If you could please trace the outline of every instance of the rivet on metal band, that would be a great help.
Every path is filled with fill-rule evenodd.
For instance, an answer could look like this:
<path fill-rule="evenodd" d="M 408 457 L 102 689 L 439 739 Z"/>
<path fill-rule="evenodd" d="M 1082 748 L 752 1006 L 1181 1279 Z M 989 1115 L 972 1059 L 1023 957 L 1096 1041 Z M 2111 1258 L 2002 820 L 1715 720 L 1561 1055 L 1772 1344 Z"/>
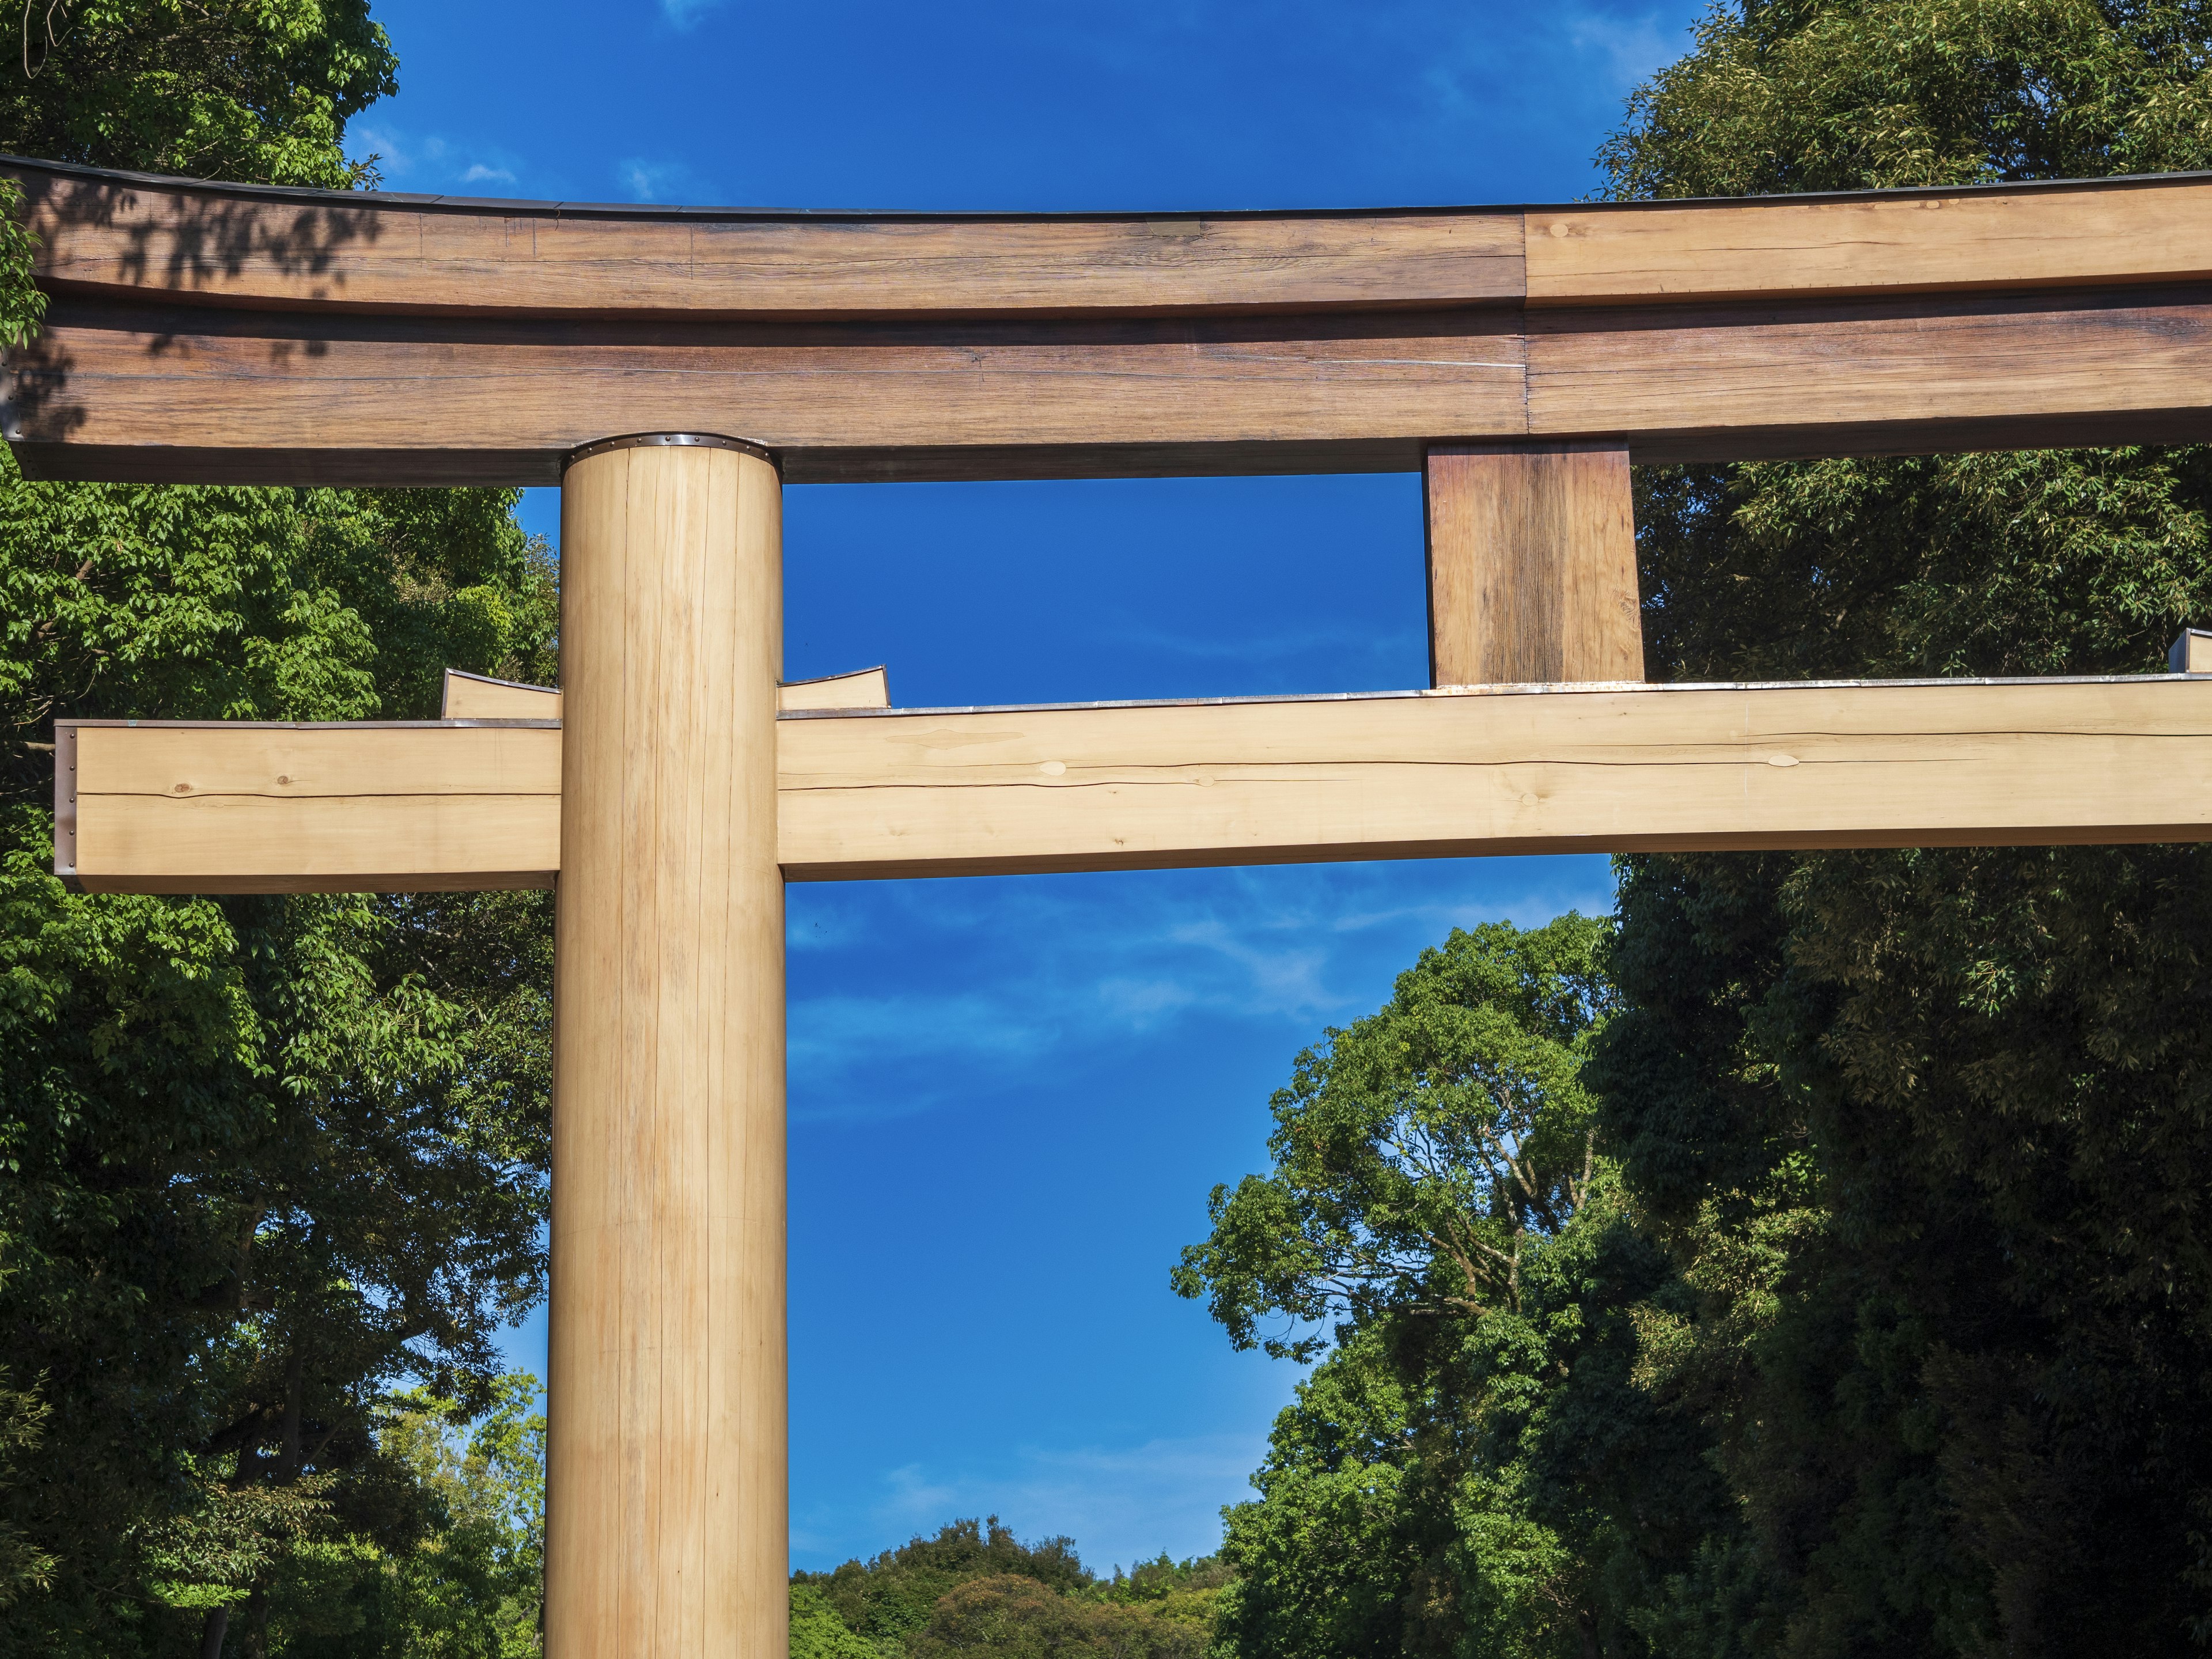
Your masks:
<path fill-rule="evenodd" d="M 717 434 L 682 432 L 670 432 L 621 435 L 592 441 L 569 453 L 563 459 L 562 471 L 587 458 L 623 448 L 652 447 L 694 447 L 728 449 L 750 454 L 781 470 L 774 453 L 764 446 L 750 441 Z"/>

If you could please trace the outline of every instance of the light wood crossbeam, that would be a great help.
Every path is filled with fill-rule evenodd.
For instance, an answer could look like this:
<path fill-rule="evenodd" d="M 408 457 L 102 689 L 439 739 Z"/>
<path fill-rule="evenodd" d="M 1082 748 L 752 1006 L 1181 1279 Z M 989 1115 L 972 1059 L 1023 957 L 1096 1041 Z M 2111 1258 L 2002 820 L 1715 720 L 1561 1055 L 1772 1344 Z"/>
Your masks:
<path fill-rule="evenodd" d="M 887 669 L 878 666 L 842 674 L 783 683 L 779 689 L 780 708 L 786 712 L 802 710 L 889 708 Z"/>
<path fill-rule="evenodd" d="M 31 476 L 210 482 L 545 484 L 576 447 L 621 430 L 738 431 L 776 451 L 787 482 L 1419 469 L 1431 442 L 1607 443 L 1644 462 L 2203 438 L 2212 377 L 2212 179 L 2196 178 L 1709 203 L 1393 212 L 1068 216 L 799 216 L 394 198 L 149 180 L 20 161 L 53 302 L 40 340 L 10 356 L 5 429 Z"/>
<path fill-rule="evenodd" d="M 558 689 L 500 679 L 447 668 L 443 676 L 441 714 L 442 720 L 516 719 L 558 720 L 561 717 L 562 695 Z"/>
<path fill-rule="evenodd" d="M 2212 838 L 2212 678 L 2155 678 L 1528 690 L 1310 700 L 787 715 L 778 723 L 779 859 L 787 879 L 808 880 L 1553 852 L 2148 842 Z M 79 723 L 62 726 L 77 785 L 59 804 L 75 824 L 74 875 L 94 890 L 227 891 L 461 887 L 549 878 L 558 865 L 558 729 L 550 726 L 277 727 Z"/>
<path fill-rule="evenodd" d="M 1628 454 L 1602 444 L 1553 447 L 1433 446 L 1425 473 L 1431 679 L 1432 686 L 1601 681 L 1641 682 L 1644 673 L 1637 559 Z"/>
<path fill-rule="evenodd" d="M 458 890 L 550 885 L 559 866 L 562 766 L 557 720 L 491 720 L 428 723 L 317 725 L 230 722 L 57 722 L 57 867 L 90 891 L 247 892 Z"/>
<path fill-rule="evenodd" d="M 449 669 L 444 672 L 442 719 L 518 718 L 560 720 L 562 695 L 557 689 L 505 681 Z M 879 666 L 837 675 L 783 683 L 779 688 L 779 708 L 784 711 L 825 708 L 885 708 L 889 706 L 887 672 Z"/>

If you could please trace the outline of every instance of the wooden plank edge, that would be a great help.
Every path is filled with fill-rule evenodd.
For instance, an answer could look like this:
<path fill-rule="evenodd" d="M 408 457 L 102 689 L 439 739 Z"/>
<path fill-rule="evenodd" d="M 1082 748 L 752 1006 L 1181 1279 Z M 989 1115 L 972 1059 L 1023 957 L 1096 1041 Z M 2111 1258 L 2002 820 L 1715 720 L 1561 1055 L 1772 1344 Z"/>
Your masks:
<path fill-rule="evenodd" d="M 303 876 L 166 875 L 127 878 L 80 877 L 74 890 L 88 893 L 134 893 L 173 896 L 210 896 L 325 893 L 398 893 L 532 890 L 550 890 L 556 885 L 557 871 L 509 872 L 374 872 Z"/>
<path fill-rule="evenodd" d="M 55 757 L 54 825 L 55 844 L 54 873 L 70 891 L 86 891 L 76 874 L 77 832 L 77 737 L 76 722 L 57 721 L 55 727 Z"/>
<path fill-rule="evenodd" d="M 2212 823 L 2054 827 L 2039 830 L 1859 831 L 1557 837 L 1361 843 L 1356 846 L 1209 849 L 1200 852 L 992 858 L 782 865 L 784 878 L 790 883 L 1065 873 L 1545 855 L 1879 850 L 1920 848 L 2033 848 L 2087 845 L 2198 844 L 2212 839 Z"/>
<path fill-rule="evenodd" d="M 473 688 L 485 687 L 496 697 L 540 708 L 544 712 L 536 716 L 504 716 L 496 718 L 541 718 L 558 722 L 562 693 L 558 688 L 507 680 L 448 667 L 442 672 L 440 721 L 445 722 L 464 718 L 480 719 L 483 716 L 457 716 L 454 708 L 458 693 L 462 702 L 468 702 Z"/>
<path fill-rule="evenodd" d="M 887 665 L 879 665 L 842 673 L 779 683 L 779 714 L 854 709 L 883 709 L 890 708 Z"/>

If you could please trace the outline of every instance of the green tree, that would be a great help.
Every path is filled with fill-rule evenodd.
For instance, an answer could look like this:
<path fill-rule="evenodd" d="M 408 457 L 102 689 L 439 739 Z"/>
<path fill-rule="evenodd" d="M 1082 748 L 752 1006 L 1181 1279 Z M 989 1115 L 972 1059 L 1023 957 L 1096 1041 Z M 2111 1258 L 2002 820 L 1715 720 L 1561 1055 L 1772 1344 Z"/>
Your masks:
<path fill-rule="evenodd" d="M 1587 1054 L 1613 1012 L 1606 924 L 1572 914 L 1529 933 L 1500 923 L 1453 935 L 1399 978 L 1390 1003 L 1298 1057 L 1291 1085 L 1274 1097 L 1273 1170 L 1213 1194 L 1212 1237 L 1185 1252 L 1176 1287 L 1209 1301 L 1235 1342 L 1303 1359 L 1329 1352 L 1276 1425 L 1253 1502 L 1231 1508 L 1223 1557 L 1238 1576 L 1224 1592 L 1216 1631 L 1226 1653 L 1283 1659 L 1409 1654 L 1553 1655 L 1613 1650 L 1636 1641 L 1628 1611 L 1689 1557 L 1723 1500 L 1697 1432 L 1665 1421 L 1635 1374 L 1641 1322 L 1680 1297 L 1663 1258 L 1628 1215 L 1612 1164 L 1595 1146 L 1594 1105 L 1580 1079 Z"/>
<path fill-rule="evenodd" d="M 1704 1429 L 1735 1504 L 1633 1622 L 1657 1652 L 1723 1656 L 2171 1651 L 2212 1639 L 2212 1243 L 2200 1189 L 2212 1155 L 2203 954 L 2212 863 L 2195 847 L 1632 859 L 1624 861 L 1617 966 L 1624 1000 L 1589 1071 L 1629 1192 L 1680 1271 L 1687 1301 L 1644 1315 L 1638 1376 L 1672 1421 Z M 1687 678 L 2152 672 L 2176 629 L 2212 615 L 2205 451 L 2133 449 L 1650 470 L 1638 479 L 1648 646 L 1656 674 Z M 1605 153 L 1617 194 L 1659 197 L 2200 169 L 2212 161 L 2212 18 L 2201 7 L 2040 0 L 1802 3 L 1717 9 L 1691 55 L 1654 77 Z"/>
<path fill-rule="evenodd" d="M 885 1653 L 897 1653 L 929 1625 L 939 1599 L 963 1583 L 1011 1577 L 1031 1580 L 1057 1597 L 1088 1589 L 1096 1578 L 1081 1563 L 1071 1539 L 1058 1535 L 1025 1545 L 994 1516 L 981 1521 L 969 1518 L 947 1523 L 931 1539 L 918 1536 L 864 1563 L 854 1559 L 826 1573 L 795 1572 L 792 1583 L 816 1592 L 850 1631 Z"/>
<path fill-rule="evenodd" d="M 539 1292 L 549 1075 L 550 901 L 541 894 L 195 899 L 74 895 L 51 876 L 52 722 L 57 715 L 343 719 L 431 714 L 441 665 L 551 679 L 557 598 L 550 560 L 520 535 L 502 492 L 153 489 L 31 484 L 0 471 L 0 1306 L 17 1393 L 0 1401 L 1 1647 L 46 1654 L 388 1652 L 415 1639 L 358 1604 L 380 1574 L 436 1603 L 436 1584 L 385 1570 L 418 1546 L 431 1570 L 455 1534 L 436 1482 L 385 1443 L 404 1431 L 389 1401 L 412 1382 L 470 1413 L 500 1402 L 493 1332 Z M 0 148 L 73 161 L 267 181 L 343 186 L 363 177 L 339 149 L 345 120 L 393 84 L 389 45 L 354 0 L 183 5 L 173 0 L 83 0 L 52 12 L 57 38 L 34 76 L 9 72 L 0 99 Z M 18 337 L 37 318 L 20 231 L 0 251 L 0 331 Z"/>
<path fill-rule="evenodd" d="M 196 178 L 339 188 L 366 183 L 373 169 L 347 161 L 340 149 L 348 119 L 396 90 L 397 58 L 365 0 L 36 0 L 21 17 L 26 60 L 0 73 L 0 143 L 13 154 L 88 165 Z"/>

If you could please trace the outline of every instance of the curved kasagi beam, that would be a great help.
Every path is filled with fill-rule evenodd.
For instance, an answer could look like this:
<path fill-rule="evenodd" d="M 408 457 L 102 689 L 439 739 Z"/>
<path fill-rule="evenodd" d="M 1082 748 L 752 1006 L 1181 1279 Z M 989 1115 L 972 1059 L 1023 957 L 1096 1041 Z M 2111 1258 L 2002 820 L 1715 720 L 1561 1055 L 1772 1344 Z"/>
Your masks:
<path fill-rule="evenodd" d="M 1149 216 L 803 214 L 482 201 L 206 185 L 4 161 L 27 192 L 52 303 L 45 333 L 9 362 L 5 431 L 33 477 L 259 482 L 550 483 L 569 450 L 617 432 L 700 429 L 749 437 L 775 451 L 790 481 L 1415 469 L 1430 442 L 1615 441 L 1642 461 L 2017 447 L 2201 437 L 2212 373 L 2212 179 L 2197 177 L 1685 204 Z"/>

